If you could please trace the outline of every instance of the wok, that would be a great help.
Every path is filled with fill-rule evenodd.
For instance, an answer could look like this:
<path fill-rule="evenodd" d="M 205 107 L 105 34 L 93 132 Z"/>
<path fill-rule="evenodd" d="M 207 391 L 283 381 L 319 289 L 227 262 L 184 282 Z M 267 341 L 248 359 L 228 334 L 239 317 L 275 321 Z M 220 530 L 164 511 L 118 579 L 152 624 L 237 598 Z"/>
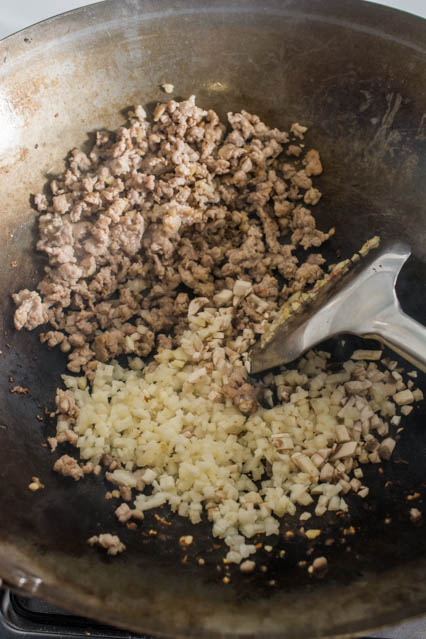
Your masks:
<path fill-rule="evenodd" d="M 366 483 L 371 487 L 368 501 L 351 498 L 352 520 L 357 534 L 345 537 L 346 520 L 329 515 L 326 534 L 310 556 L 328 555 L 330 568 L 326 580 L 312 579 L 298 562 L 305 559 L 309 542 L 297 533 L 290 540 L 283 532 L 298 526 L 298 519 L 284 519 L 282 535 L 269 541 L 287 555 L 259 551 L 258 562 L 269 570 L 242 576 L 236 567 L 227 586 L 222 583 L 221 549 L 214 548 L 203 523 L 194 528 L 185 520 L 172 517 L 173 527 L 163 527 L 149 515 L 138 532 L 128 531 L 116 522 L 110 502 L 104 500 L 105 485 L 99 477 L 75 484 L 52 472 L 53 457 L 42 444 L 55 427 L 44 417 L 66 363 L 62 354 L 39 344 L 36 334 L 13 331 L 10 292 L 36 285 L 43 264 L 34 251 L 35 216 L 28 194 L 40 191 L 48 176 L 60 171 L 68 149 L 87 144 L 87 134 L 98 128 L 116 126 L 124 119 L 122 108 L 140 102 L 148 105 L 165 98 L 159 87 L 164 81 L 175 84 L 175 96 L 185 97 L 194 92 L 201 105 L 215 108 L 222 114 L 243 108 L 259 114 L 271 125 L 286 127 L 296 120 L 311 126 L 307 144 L 321 150 L 326 171 L 318 182 L 324 196 L 316 210 L 320 228 L 338 227 L 329 252 L 347 255 L 373 234 L 409 242 L 414 253 L 399 278 L 398 293 L 404 310 L 420 321 L 426 321 L 426 149 L 426 22 L 406 14 L 353 0 L 236 0 L 203 2 L 194 0 L 110 0 L 48 20 L 0 42 L 0 288 L 2 303 L 0 318 L 0 576 L 13 587 L 107 623 L 162 636 L 309 638 L 359 633 L 426 612 L 426 538 L 423 520 L 416 526 L 409 521 L 407 494 L 421 493 L 415 505 L 421 509 L 426 492 L 426 436 L 424 406 L 407 419 L 393 461 L 366 468 Z M 92 534 L 117 531 L 128 546 L 127 552 L 113 560 L 88 547 L 85 540 Z M 186 560 L 177 540 L 181 534 L 194 534 L 193 554 Z M 27 487 L 33 475 L 40 477 L 46 488 L 32 494 Z M 27 397 L 9 393 L 14 383 L 30 388 Z M 207 560 L 202 568 L 193 560 L 197 552 Z M 329 345 L 339 357 L 340 342 Z M 336 540 L 325 548 L 325 538 Z"/>

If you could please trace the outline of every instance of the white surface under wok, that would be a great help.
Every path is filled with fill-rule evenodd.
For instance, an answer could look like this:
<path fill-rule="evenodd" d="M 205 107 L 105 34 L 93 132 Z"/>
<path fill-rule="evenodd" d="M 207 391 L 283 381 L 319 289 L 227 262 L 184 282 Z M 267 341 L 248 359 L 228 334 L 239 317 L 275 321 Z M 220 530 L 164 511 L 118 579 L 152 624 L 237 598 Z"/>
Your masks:
<path fill-rule="evenodd" d="M 65 12 L 79 7 L 97 2 L 99 0 L 0 0 L 0 39 L 5 37 L 32 24 L 57 14 Z M 381 4 L 421 16 L 426 18 L 426 0 L 376 0 L 376 4 Z M 119 3 L 122 0 L 114 0 Z"/>

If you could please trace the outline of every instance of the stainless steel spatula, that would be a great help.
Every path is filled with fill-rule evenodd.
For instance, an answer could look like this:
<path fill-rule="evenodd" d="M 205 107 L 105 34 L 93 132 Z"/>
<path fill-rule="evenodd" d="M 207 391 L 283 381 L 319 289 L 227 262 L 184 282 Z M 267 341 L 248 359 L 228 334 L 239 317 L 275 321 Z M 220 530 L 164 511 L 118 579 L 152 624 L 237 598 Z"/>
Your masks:
<path fill-rule="evenodd" d="M 252 351 L 251 372 L 257 373 L 279 365 L 290 363 L 309 349 L 330 337 L 345 333 L 349 333 L 364 337 L 378 339 L 416 366 L 426 372 L 426 328 L 403 312 L 396 296 L 395 285 L 399 272 L 411 253 L 410 248 L 401 242 L 397 242 L 375 251 L 359 262 L 341 277 L 331 278 L 321 288 L 314 299 L 305 303 L 297 312 L 283 319 L 275 322 Z"/>

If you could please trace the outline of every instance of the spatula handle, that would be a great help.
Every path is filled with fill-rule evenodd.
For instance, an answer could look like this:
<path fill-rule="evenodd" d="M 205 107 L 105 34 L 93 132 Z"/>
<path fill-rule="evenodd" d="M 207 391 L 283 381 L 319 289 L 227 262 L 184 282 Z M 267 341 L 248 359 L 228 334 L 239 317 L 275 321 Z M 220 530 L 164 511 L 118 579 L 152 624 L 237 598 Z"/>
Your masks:
<path fill-rule="evenodd" d="M 377 337 L 393 350 L 413 364 L 424 372 L 426 372 L 426 327 L 404 313 L 398 305 L 392 305 L 382 311 L 378 317 L 374 320 L 372 327 L 372 333 L 367 336 Z"/>

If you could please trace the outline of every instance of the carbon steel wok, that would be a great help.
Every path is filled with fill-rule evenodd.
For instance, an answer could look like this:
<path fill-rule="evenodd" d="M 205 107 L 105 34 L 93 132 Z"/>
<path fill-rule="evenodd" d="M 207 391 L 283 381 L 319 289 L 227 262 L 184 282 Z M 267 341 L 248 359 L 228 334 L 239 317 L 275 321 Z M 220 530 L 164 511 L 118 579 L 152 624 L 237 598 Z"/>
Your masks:
<path fill-rule="evenodd" d="M 312 126 L 307 143 L 321 150 L 326 170 L 319 183 L 324 196 L 316 210 L 321 229 L 336 224 L 338 231 L 329 251 L 349 254 L 371 235 L 407 240 L 414 253 L 401 275 L 398 293 L 404 310 L 420 321 L 426 322 L 426 22 L 412 16 L 354 0 L 236 0 L 203 2 L 194 0 L 112 0 L 54 18 L 0 42 L 0 289 L 2 304 L 0 319 L 0 575 L 7 583 L 79 613 L 140 632 L 187 637 L 329 637 L 366 630 L 426 612 L 426 539 L 424 523 L 415 526 L 409 521 L 407 495 L 417 490 L 422 496 L 416 504 L 421 510 L 426 492 L 426 436 L 424 407 L 408 420 L 393 461 L 366 469 L 371 496 L 367 502 L 351 499 L 355 534 L 342 544 L 344 521 L 335 516 L 327 519 L 328 536 L 336 541 L 328 548 L 318 545 L 314 555 L 327 553 L 330 569 L 326 580 L 311 579 L 297 563 L 306 556 L 307 542 L 299 534 L 289 541 L 283 534 L 272 542 L 288 552 L 284 558 L 261 550 L 257 560 L 270 571 L 245 576 L 236 571 L 227 587 L 216 568 L 221 556 L 201 523 L 194 531 L 186 520 L 175 518 L 172 528 L 160 527 L 149 516 L 137 534 L 116 523 L 101 478 L 73 484 L 50 471 L 54 458 L 42 445 L 54 425 L 37 419 L 52 402 L 59 375 L 64 369 L 64 356 L 39 344 L 36 334 L 13 331 L 10 292 L 35 285 L 42 265 L 34 251 L 34 215 L 28 194 L 40 191 L 48 176 L 60 170 L 68 149 L 87 143 L 87 133 L 99 128 L 116 126 L 125 118 L 120 110 L 139 101 L 147 105 L 165 98 L 158 86 L 165 81 L 175 85 L 175 96 L 185 97 L 194 92 L 202 105 L 215 107 L 221 114 L 243 107 L 261 115 L 270 124 L 286 127 L 295 120 Z M 129 550 L 112 560 L 88 547 L 85 540 L 96 532 L 118 530 Z M 207 560 L 202 568 L 192 560 L 184 563 L 178 537 L 193 532 L 195 546 Z M 27 487 L 32 475 L 38 475 L 46 488 L 33 495 Z M 9 378 L 31 390 L 28 396 L 11 395 Z M 297 520 L 285 519 L 282 532 L 297 525 Z M 147 534 L 155 524 L 157 536 Z M 339 343 L 330 346 L 339 355 Z"/>

